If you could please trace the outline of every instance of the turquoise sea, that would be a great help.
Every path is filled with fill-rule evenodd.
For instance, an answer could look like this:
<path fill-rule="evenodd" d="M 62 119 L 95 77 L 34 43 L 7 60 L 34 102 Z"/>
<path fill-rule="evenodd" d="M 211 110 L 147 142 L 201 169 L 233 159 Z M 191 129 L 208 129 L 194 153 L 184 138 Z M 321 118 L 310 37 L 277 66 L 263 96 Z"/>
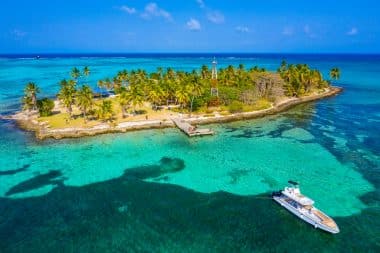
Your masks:
<path fill-rule="evenodd" d="M 327 78 L 328 70 L 336 66 L 341 69 L 342 78 L 334 84 L 344 87 L 344 92 L 337 96 L 316 102 L 300 105 L 278 115 L 253 120 L 210 125 L 217 132 L 216 136 L 190 139 L 175 129 L 152 130 L 74 139 L 37 141 L 31 133 L 21 131 L 10 121 L 0 120 L 0 252 L 322 252 L 380 252 L 380 55 L 269 55 L 226 54 L 216 56 L 220 67 L 242 63 L 247 67 L 258 65 L 275 71 L 283 58 L 292 63 L 306 63 L 321 70 Z M 59 88 L 58 81 L 69 76 L 70 68 L 89 66 L 92 72 L 88 82 L 95 87 L 98 79 L 114 76 L 118 70 L 142 68 L 149 72 L 159 67 L 171 67 L 184 70 L 199 69 L 202 64 L 210 64 L 213 55 L 191 54 L 130 55 L 42 55 L 38 61 L 31 56 L 0 56 L 0 114 L 9 114 L 19 109 L 24 86 L 29 81 L 34 81 L 41 87 L 43 96 L 54 96 Z M 314 199 L 318 207 L 334 218 L 341 230 L 340 234 L 332 235 L 315 229 L 283 209 L 268 197 L 270 192 L 284 187 L 289 179 L 299 181 L 303 192 Z"/>

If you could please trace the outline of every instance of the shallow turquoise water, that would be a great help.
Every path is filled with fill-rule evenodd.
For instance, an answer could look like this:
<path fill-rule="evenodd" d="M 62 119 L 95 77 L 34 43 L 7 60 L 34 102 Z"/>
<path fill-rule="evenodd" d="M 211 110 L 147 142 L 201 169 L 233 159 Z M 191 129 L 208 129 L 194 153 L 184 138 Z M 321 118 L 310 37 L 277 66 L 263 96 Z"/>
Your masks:
<path fill-rule="evenodd" d="M 0 249 L 6 252 L 30 250 L 38 252 L 62 249 L 66 252 L 83 252 L 129 250 L 134 251 L 193 252 L 218 251 L 267 252 L 288 250 L 314 252 L 377 252 L 380 248 L 380 158 L 379 124 L 380 120 L 380 58 L 376 56 L 297 56 L 287 57 L 289 62 L 306 62 L 326 73 L 332 66 L 340 66 L 343 78 L 337 83 L 346 89 L 339 96 L 296 107 L 279 115 L 254 120 L 210 125 L 218 133 L 213 137 L 189 139 L 175 129 L 153 130 L 122 134 L 105 135 L 80 139 L 36 141 L 32 134 L 17 130 L 12 122 L 0 121 Z M 56 94 L 59 79 L 66 77 L 72 66 L 90 66 L 92 74 L 88 81 L 93 85 L 96 79 L 112 75 L 122 68 L 140 67 L 150 71 L 160 66 L 189 70 L 209 62 L 208 57 L 148 57 L 142 58 L 51 58 L 38 60 L 28 59 L 0 59 L 0 113 L 9 113 L 17 109 L 25 82 L 32 80 L 40 85 L 45 95 Z M 316 200 L 316 205 L 335 218 L 342 232 L 335 236 L 318 231 L 298 220 L 267 198 L 269 192 L 283 187 L 289 179 L 300 181 L 304 193 Z M 259 55 L 247 57 L 221 57 L 217 59 L 222 66 L 243 63 L 247 66 L 258 65 L 275 70 L 283 57 Z M 50 241 L 46 247 L 41 248 L 41 240 Z"/>

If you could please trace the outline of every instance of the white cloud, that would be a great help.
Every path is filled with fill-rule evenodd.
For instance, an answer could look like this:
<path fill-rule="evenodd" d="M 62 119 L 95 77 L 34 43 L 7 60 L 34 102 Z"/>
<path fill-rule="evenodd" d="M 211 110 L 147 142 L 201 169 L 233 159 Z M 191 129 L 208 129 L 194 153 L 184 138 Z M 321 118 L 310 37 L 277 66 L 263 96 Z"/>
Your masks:
<path fill-rule="evenodd" d="M 225 19 L 223 14 L 221 12 L 217 11 L 211 11 L 213 12 L 209 12 L 207 15 L 208 20 L 212 22 L 213 23 L 217 24 L 221 24 L 224 23 Z"/>
<path fill-rule="evenodd" d="M 313 33 L 309 25 L 305 25 L 304 28 L 304 32 L 307 36 L 311 38 L 315 38 L 317 37 L 315 33 Z"/>
<path fill-rule="evenodd" d="M 197 31 L 201 30 L 201 26 L 199 21 L 195 19 L 191 18 L 186 24 L 186 25 L 188 29 L 193 31 Z"/>
<path fill-rule="evenodd" d="M 129 14 L 133 14 L 136 13 L 136 9 L 132 7 L 129 7 L 125 5 L 124 5 L 119 8 L 120 10 Z"/>
<path fill-rule="evenodd" d="M 309 25 L 305 25 L 304 27 L 304 31 L 306 34 L 310 34 L 310 26 Z"/>
<path fill-rule="evenodd" d="M 196 0 L 197 4 L 198 2 L 199 7 L 203 9 L 203 8 L 207 7 L 206 6 L 203 0 Z"/>
<path fill-rule="evenodd" d="M 156 3 L 152 2 L 153 3 L 149 3 L 145 6 L 144 13 L 141 14 L 141 17 L 145 19 L 150 19 L 153 17 L 161 17 L 167 20 L 167 21 L 171 21 L 173 20 L 171 14 L 167 11 L 163 9 L 159 8 L 159 7 Z"/>
<path fill-rule="evenodd" d="M 245 26 L 238 26 L 234 29 L 238 32 L 243 33 L 248 33 L 249 32 L 249 28 Z"/>
<path fill-rule="evenodd" d="M 283 35 L 288 36 L 292 36 L 294 33 L 294 31 L 292 27 L 284 27 L 283 31 L 282 32 Z"/>
<path fill-rule="evenodd" d="M 352 27 L 346 34 L 349 36 L 353 36 L 357 35 L 359 31 L 358 30 L 356 27 Z"/>

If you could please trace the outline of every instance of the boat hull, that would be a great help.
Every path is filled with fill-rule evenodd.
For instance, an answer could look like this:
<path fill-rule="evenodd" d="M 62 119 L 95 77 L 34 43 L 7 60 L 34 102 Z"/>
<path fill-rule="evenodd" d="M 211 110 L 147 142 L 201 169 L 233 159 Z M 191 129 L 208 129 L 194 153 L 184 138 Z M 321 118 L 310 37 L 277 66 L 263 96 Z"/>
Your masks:
<path fill-rule="evenodd" d="M 276 193 L 273 197 L 274 200 L 286 209 L 304 221 L 315 227 L 330 233 L 331 233 L 335 234 L 340 232 L 338 227 L 334 228 L 329 227 L 318 221 L 314 219 L 313 219 L 309 216 L 302 213 L 295 207 L 285 201 L 283 197 L 278 194 L 276 196 Z"/>

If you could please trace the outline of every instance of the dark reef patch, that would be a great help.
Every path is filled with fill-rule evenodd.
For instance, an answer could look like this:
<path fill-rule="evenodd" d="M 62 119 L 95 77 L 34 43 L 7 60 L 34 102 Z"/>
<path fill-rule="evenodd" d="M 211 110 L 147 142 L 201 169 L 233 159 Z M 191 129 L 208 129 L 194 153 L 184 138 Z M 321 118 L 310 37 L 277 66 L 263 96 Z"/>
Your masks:
<path fill-rule="evenodd" d="M 324 147 L 339 160 L 343 164 L 353 163 L 357 171 L 362 174 L 364 178 L 375 186 L 375 190 L 362 196 L 361 199 L 367 205 L 376 207 L 380 201 L 380 167 L 371 160 L 366 157 L 365 150 L 379 150 L 379 143 L 376 141 L 366 141 L 362 143 L 357 139 L 356 135 L 362 131 L 368 136 L 366 139 L 376 140 L 380 139 L 380 133 L 374 122 L 370 122 L 367 117 L 361 117 L 359 123 L 355 125 L 351 123 L 358 121 L 358 115 L 368 115 L 377 111 L 380 107 L 377 105 L 343 105 L 339 106 L 339 113 L 336 112 L 336 108 L 327 104 L 319 104 L 315 107 L 320 116 L 313 119 L 313 123 L 327 127 L 334 127 L 333 135 L 342 138 L 346 139 L 345 149 L 336 147 L 334 138 L 324 135 L 324 130 L 310 125 L 305 128 L 315 136 L 323 136 L 323 138 L 315 138 L 315 141 Z"/>
<path fill-rule="evenodd" d="M 280 124 L 275 130 L 270 131 L 267 135 L 272 138 L 282 138 L 282 134 L 286 131 L 293 129 L 295 126 L 291 124 L 286 123 L 282 123 L 284 124 Z"/>
<path fill-rule="evenodd" d="M 144 166 L 128 169 L 124 173 L 123 177 L 129 178 L 146 179 L 151 178 L 155 178 L 159 177 L 164 174 L 177 172 L 182 170 L 185 168 L 185 164 L 183 160 L 176 158 L 172 159 L 174 158 L 163 157 L 158 165 L 154 165 Z"/>
<path fill-rule="evenodd" d="M 239 130 L 239 128 L 237 127 L 224 126 L 224 131 L 228 133 L 231 133 Z"/>
<path fill-rule="evenodd" d="M 243 169 L 237 168 L 235 169 L 234 169 L 228 173 L 228 177 L 229 175 L 231 179 L 230 184 L 237 184 L 241 177 L 247 176 L 251 171 L 251 169 Z"/>
<path fill-rule="evenodd" d="M 266 135 L 264 133 L 263 135 L 263 131 L 257 130 L 247 129 L 243 129 L 241 134 L 237 134 L 232 136 L 232 137 L 237 138 L 247 138 L 262 137 Z"/>

